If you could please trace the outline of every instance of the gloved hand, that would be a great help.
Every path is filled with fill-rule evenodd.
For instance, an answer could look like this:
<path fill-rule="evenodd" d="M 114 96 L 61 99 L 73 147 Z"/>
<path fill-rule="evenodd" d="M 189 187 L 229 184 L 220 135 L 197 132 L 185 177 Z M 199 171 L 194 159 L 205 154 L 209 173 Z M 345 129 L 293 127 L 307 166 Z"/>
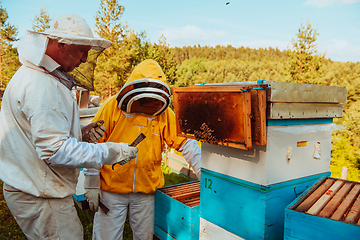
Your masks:
<path fill-rule="evenodd" d="M 83 142 L 94 143 L 104 135 L 106 129 L 105 128 L 103 119 L 98 121 L 94 122 L 87 125 L 81 128 L 82 134 L 82 140 Z"/>
<path fill-rule="evenodd" d="M 99 203 L 102 199 L 102 197 L 100 187 L 101 182 L 100 181 L 100 175 L 98 174 L 96 175 L 85 175 L 85 179 L 84 183 L 85 193 L 84 195 L 87 200 L 89 204 L 90 210 L 94 212 L 97 212 L 99 207 Z"/>
<path fill-rule="evenodd" d="M 129 146 L 129 144 L 125 143 L 120 143 L 106 142 L 105 144 L 108 146 L 109 150 L 109 155 L 107 159 L 104 163 L 105 164 L 110 165 L 118 163 L 122 165 L 128 162 L 132 159 L 136 158 L 138 150 L 138 148 Z"/>

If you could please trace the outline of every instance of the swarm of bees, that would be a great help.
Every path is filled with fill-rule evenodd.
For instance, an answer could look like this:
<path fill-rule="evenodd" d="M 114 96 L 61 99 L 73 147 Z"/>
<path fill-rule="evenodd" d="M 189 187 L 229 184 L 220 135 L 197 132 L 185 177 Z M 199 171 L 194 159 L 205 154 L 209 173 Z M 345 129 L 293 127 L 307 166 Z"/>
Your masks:
<path fill-rule="evenodd" d="M 212 134 L 214 131 L 209 128 L 206 123 L 203 123 L 201 127 L 200 128 L 201 131 L 194 130 L 194 136 L 196 139 L 197 140 L 202 140 L 210 143 L 214 143 L 214 144 L 219 142 L 219 140 L 215 138 Z"/>

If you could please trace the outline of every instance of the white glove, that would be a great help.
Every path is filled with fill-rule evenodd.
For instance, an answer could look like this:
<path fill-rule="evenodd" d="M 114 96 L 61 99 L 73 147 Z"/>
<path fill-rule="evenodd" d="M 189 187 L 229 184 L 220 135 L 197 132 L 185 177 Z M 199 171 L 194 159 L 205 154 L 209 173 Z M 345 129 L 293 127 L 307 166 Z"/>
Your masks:
<path fill-rule="evenodd" d="M 99 121 L 94 122 L 87 125 L 81 128 L 82 136 L 82 140 L 83 142 L 94 143 L 104 135 L 106 129 L 104 125 L 103 126 L 104 122 L 103 120 L 99 120 Z"/>
<path fill-rule="evenodd" d="M 118 163 L 122 165 L 128 162 L 132 159 L 136 158 L 138 150 L 138 148 L 129 146 L 129 144 L 125 143 L 119 143 L 107 142 L 105 143 L 109 149 L 109 155 L 107 159 L 104 163 L 105 164 L 110 165 Z"/>
<path fill-rule="evenodd" d="M 96 175 L 85 175 L 85 179 L 84 183 L 85 193 L 84 195 L 88 202 L 91 211 L 96 212 L 98 211 L 99 203 L 102 199 L 102 197 L 100 187 L 101 182 L 100 181 L 100 175 L 98 174 Z"/>
<path fill-rule="evenodd" d="M 193 169 L 199 180 L 200 180 L 201 174 L 201 150 L 199 146 L 196 141 L 196 140 L 191 139 L 187 139 L 186 141 L 179 150 L 182 154 L 183 156 L 189 164 Z"/>

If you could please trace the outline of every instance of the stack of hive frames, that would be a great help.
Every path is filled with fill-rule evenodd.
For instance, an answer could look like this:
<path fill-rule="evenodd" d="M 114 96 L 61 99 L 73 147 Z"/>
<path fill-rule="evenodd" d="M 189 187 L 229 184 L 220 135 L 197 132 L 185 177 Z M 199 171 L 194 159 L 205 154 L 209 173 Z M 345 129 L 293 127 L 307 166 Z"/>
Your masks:
<path fill-rule="evenodd" d="M 190 207 L 192 207 L 196 206 L 200 204 L 200 183 L 199 181 L 195 181 L 187 184 L 181 185 L 175 185 L 170 187 L 159 189 L 159 191 L 160 191 L 174 199 Z"/>
<path fill-rule="evenodd" d="M 324 177 L 307 190 L 290 204 L 285 208 L 285 223 L 284 240 L 317 239 L 353 239 L 360 234 L 360 226 L 359 222 L 360 212 L 360 183 L 327 177 Z"/>
<path fill-rule="evenodd" d="M 328 178 L 320 185 L 302 202 L 295 209 L 295 211 L 308 213 L 317 216 L 322 217 L 329 218 L 333 220 L 342 221 L 348 223 L 360 225 L 360 183 L 342 180 L 338 179 Z"/>
<path fill-rule="evenodd" d="M 190 182 L 156 189 L 155 197 L 155 226 L 154 224 L 155 235 L 160 239 L 171 239 L 194 240 L 199 240 L 200 220 L 199 216 L 200 212 L 200 181 Z"/>

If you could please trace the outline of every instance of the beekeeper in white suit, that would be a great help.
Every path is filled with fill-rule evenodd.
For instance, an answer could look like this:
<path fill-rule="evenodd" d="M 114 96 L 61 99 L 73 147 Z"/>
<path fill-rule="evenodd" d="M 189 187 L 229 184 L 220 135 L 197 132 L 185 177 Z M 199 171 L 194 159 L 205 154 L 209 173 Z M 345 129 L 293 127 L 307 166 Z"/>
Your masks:
<path fill-rule="evenodd" d="M 105 164 L 113 164 L 125 159 L 136 157 L 137 149 L 129 146 L 124 143 L 93 143 L 81 142 L 82 133 L 79 121 L 79 110 L 70 90 L 76 84 L 68 73 L 87 60 L 89 49 L 104 49 L 110 46 L 111 42 L 104 39 L 94 38 L 92 31 L 84 19 L 77 15 L 68 13 L 60 16 L 52 22 L 51 27 L 44 33 L 28 31 L 18 45 L 19 58 L 22 65 L 14 75 L 7 86 L 2 101 L 0 117 L 0 178 L 3 182 L 3 191 L 6 202 L 15 219 L 28 239 L 83 239 L 83 230 L 75 209 L 72 197 L 75 191 L 80 168 L 100 168 Z"/>

